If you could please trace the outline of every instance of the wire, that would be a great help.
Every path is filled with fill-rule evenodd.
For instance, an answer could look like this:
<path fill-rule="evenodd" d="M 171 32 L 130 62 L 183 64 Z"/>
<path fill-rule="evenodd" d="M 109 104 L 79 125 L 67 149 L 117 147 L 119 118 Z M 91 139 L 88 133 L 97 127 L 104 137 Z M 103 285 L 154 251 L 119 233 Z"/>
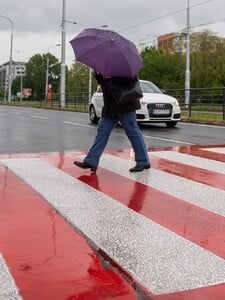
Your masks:
<path fill-rule="evenodd" d="M 224 22 L 225 20 L 225 18 L 222 19 L 210 22 L 204 23 L 197 25 L 192 26 L 189 28 L 193 28 L 207 25 L 212 24 L 221 23 L 219 22 Z"/>
<path fill-rule="evenodd" d="M 154 18 L 150 20 L 146 21 L 142 23 L 137 24 L 123 29 L 118 32 L 120 32 L 129 30 L 133 28 L 139 27 L 139 26 L 147 24 L 164 18 L 177 14 L 181 12 L 186 11 L 187 8 L 183 8 L 185 9 L 181 9 L 171 13 L 163 15 L 159 17 Z M 215 0 L 205 0 L 207 1 L 203 1 L 197 4 L 190 6 L 190 8 L 193 8 L 204 4 Z"/>

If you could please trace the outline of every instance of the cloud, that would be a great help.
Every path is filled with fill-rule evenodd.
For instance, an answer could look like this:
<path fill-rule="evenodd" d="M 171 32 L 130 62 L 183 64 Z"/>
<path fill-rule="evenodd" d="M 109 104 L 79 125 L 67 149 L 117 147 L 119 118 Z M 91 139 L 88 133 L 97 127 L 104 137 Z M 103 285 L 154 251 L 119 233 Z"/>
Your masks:
<path fill-rule="evenodd" d="M 169 33 L 169 32 L 180 31 L 186 27 L 187 17 L 187 0 L 159 0 L 155 1 L 143 0 L 131 0 L 127 1 L 115 0 L 111 1 L 107 0 L 66 0 L 66 20 L 70 21 L 77 22 L 77 25 L 66 23 L 67 43 L 67 61 L 72 61 L 73 55 L 68 42 L 73 37 L 85 27 L 98 27 L 107 24 L 110 29 L 118 31 L 123 35 L 132 40 L 137 44 L 140 42 L 148 44 L 154 43 L 157 35 Z M 30 54 L 30 56 L 36 53 L 45 53 L 50 46 L 60 43 L 61 39 L 62 5 L 64 1 L 47 0 L 25 0 L 21 1 L 15 0 L 1 0 L 1 5 L 0 14 L 10 17 L 13 21 L 14 25 L 14 49 L 21 52 L 15 52 L 13 56 L 26 60 Z M 224 0 L 190 0 L 190 19 L 191 25 L 196 25 L 214 21 L 220 19 L 225 18 L 224 12 L 225 4 Z M 0 63 L 4 63 L 9 58 L 10 32 L 10 23 L 0 17 L 0 32 L 1 36 L 0 59 Z M 220 35 L 225 35 L 224 23 L 215 23 L 217 24 L 207 26 Z M 194 28 L 197 30 L 204 28 L 204 26 L 199 28 Z"/>

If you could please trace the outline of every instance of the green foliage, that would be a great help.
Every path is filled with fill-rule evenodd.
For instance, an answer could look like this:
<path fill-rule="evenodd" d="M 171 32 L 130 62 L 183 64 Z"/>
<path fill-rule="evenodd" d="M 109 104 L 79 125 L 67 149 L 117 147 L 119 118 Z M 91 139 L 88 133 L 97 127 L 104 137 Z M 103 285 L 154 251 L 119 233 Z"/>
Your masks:
<path fill-rule="evenodd" d="M 2 89 L 0 89 L 0 100 L 4 99 L 5 93 L 6 92 Z"/>
<path fill-rule="evenodd" d="M 67 93 L 79 93 L 84 92 L 88 93 L 89 91 L 89 67 L 85 66 L 85 65 L 78 62 L 75 62 L 68 71 L 67 82 L 67 84 L 66 89 Z M 96 83 L 94 78 L 93 80 L 93 74 L 92 76 L 92 92 L 95 91 L 96 87 Z"/>
<path fill-rule="evenodd" d="M 210 31 L 206 30 L 200 34 L 191 35 L 191 85 L 197 87 L 216 87 L 225 86 L 225 39 L 220 38 Z"/>
<path fill-rule="evenodd" d="M 180 53 L 171 53 L 167 51 L 163 51 L 155 48 L 156 47 L 147 47 L 141 54 L 142 58 L 144 62 L 144 68 L 139 72 L 139 76 L 141 79 L 153 81 L 157 85 L 162 88 L 178 88 L 182 86 L 184 81 L 185 60 L 184 55 Z"/>
<path fill-rule="evenodd" d="M 198 33 L 190 34 L 190 76 L 192 88 L 203 87 L 216 87 L 225 86 L 225 39 L 220 38 L 208 30 Z M 184 88 L 185 82 L 186 56 L 185 52 L 181 52 L 163 51 L 154 47 L 146 47 L 141 54 L 145 66 L 139 72 L 139 78 L 152 81 L 161 88 L 168 89 Z M 32 88 L 32 99 L 43 99 L 45 92 L 46 68 L 47 54 L 42 55 L 37 54 L 32 57 L 26 65 L 26 75 L 23 79 L 23 87 Z M 66 93 L 89 93 L 89 68 L 83 64 L 76 62 L 66 71 Z M 53 87 L 53 93 L 59 93 L 60 66 L 57 58 L 49 53 L 49 82 Z M 14 94 L 20 90 L 20 78 L 16 78 L 13 83 L 12 89 Z M 96 89 L 97 84 L 92 75 L 92 94 Z"/>
<path fill-rule="evenodd" d="M 21 91 L 21 78 L 22 77 L 18 76 L 13 80 L 12 87 L 12 93 L 13 95 L 17 95 L 17 93 Z"/>
<path fill-rule="evenodd" d="M 199 33 L 194 33 L 190 35 L 190 73 L 191 87 L 218 87 L 225 86 L 225 39 L 219 37 L 209 30 L 205 30 Z M 173 53 L 170 51 L 164 51 L 157 49 L 154 47 L 147 47 L 141 54 L 144 64 L 144 68 L 139 72 L 139 78 L 152 81 L 160 87 L 165 89 L 174 88 L 184 88 L 185 83 L 186 53 L 178 52 Z"/>
<path fill-rule="evenodd" d="M 26 76 L 24 77 L 23 84 L 24 87 L 33 89 L 32 90 L 32 98 L 37 99 L 44 99 L 46 79 L 46 70 L 47 54 L 34 54 L 36 55 L 32 56 L 26 65 Z M 51 83 L 53 87 L 53 92 L 58 92 L 59 86 L 60 69 L 58 60 L 56 57 L 49 53 L 49 77 L 48 81 L 50 85 Z"/>

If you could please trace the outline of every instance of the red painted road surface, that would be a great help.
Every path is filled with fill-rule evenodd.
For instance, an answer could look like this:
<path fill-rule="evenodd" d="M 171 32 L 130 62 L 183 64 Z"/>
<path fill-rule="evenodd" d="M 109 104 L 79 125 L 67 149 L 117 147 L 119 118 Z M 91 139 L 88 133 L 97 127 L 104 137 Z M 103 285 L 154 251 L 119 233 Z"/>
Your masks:
<path fill-rule="evenodd" d="M 103 167 L 99 167 L 96 174 L 92 174 L 87 170 L 81 170 L 73 165 L 73 159 L 81 159 L 82 152 L 68 152 L 64 153 L 29 154 L 19 155 L 0 155 L 0 172 L 0 250 L 22 299 L 33 300 L 68 299 L 91 300 L 110 299 L 121 300 L 144 299 L 167 300 L 225 300 L 225 275 L 222 283 L 181 291 L 177 290 L 171 293 L 155 294 L 133 278 L 129 272 L 118 265 L 98 249 L 80 232 L 79 228 L 75 228 L 67 221 L 31 187 L 4 165 L 4 159 L 27 158 L 37 157 L 60 170 L 108 196 L 142 216 L 153 221 L 177 235 L 225 260 L 225 219 L 224 215 L 217 213 L 164 192 L 151 186 L 121 175 Z M 149 149 L 152 168 L 223 191 L 225 191 L 225 144 L 215 146 L 195 146 L 160 149 Z M 176 162 L 153 155 L 160 151 L 170 151 L 195 157 L 208 159 L 221 163 L 221 170 L 216 171 L 187 164 L 186 161 Z M 128 160 L 130 159 L 130 150 L 112 150 L 105 153 Z M 104 254 L 103 260 L 100 254 Z"/>

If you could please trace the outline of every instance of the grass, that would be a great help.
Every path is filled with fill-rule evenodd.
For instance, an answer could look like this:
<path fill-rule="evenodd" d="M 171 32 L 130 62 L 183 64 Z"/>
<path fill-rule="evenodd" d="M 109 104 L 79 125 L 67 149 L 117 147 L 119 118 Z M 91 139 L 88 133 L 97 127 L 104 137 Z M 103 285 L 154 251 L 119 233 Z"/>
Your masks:
<path fill-rule="evenodd" d="M 207 112 L 198 112 L 194 111 L 193 113 L 192 111 L 190 118 L 188 112 L 182 112 L 182 120 L 197 122 L 215 123 L 225 124 L 225 120 L 223 120 L 223 115 L 222 113 L 218 113 L 212 112 L 211 113 Z"/>

